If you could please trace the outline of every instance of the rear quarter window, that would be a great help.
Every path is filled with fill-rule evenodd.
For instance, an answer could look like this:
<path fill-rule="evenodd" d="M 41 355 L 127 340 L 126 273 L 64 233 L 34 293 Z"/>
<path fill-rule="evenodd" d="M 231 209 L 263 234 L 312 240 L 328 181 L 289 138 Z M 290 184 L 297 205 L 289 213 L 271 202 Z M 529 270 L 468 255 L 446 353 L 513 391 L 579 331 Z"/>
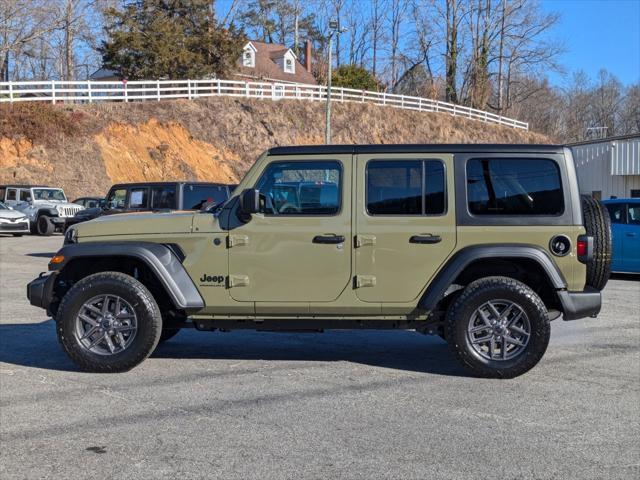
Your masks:
<path fill-rule="evenodd" d="M 549 159 L 521 158 L 478 158 L 468 160 L 466 167 L 468 211 L 473 215 L 554 216 L 560 216 L 564 211 L 564 203 L 560 171 L 557 163 Z"/>

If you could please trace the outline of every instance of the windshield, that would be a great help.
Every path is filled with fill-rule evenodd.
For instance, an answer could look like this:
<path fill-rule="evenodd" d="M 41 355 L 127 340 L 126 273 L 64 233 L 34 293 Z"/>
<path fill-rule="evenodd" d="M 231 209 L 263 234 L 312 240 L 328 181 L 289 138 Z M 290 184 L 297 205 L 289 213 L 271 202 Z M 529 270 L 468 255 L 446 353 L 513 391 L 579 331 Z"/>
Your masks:
<path fill-rule="evenodd" d="M 0 203 L 0 210 L 9 210 L 9 209 L 6 205 L 1 202 Z"/>
<path fill-rule="evenodd" d="M 34 200 L 64 201 L 66 201 L 66 197 L 62 189 L 58 189 L 33 188 L 32 191 L 34 196 Z"/>

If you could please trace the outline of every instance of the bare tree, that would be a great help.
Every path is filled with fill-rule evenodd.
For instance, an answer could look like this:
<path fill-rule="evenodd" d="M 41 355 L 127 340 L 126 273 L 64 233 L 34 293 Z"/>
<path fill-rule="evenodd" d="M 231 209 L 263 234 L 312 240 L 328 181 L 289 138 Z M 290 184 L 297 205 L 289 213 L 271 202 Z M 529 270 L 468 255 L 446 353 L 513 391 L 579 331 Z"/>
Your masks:
<path fill-rule="evenodd" d="M 15 63 L 19 63 L 26 51 L 30 51 L 29 56 L 37 57 L 37 53 L 32 52 L 29 47 L 35 45 L 38 40 L 58 28 L 55 2 L 44 0 L 0 0 L 0 79 L 8 80 L 10 76 L 10 56 L 13 56 Z"/>
<path fill-rule="evenodd" d="M 375 77 L 378 71 L 378 64 L 379 44 L 382 40 L 383 36 L 383 31 L 384 13 L 386 6 L 386 0 L 371 0 L 371 14 L 370 27 L 372 38 L 372 72 Z"/>
<path fill-rule="evenodd" d="M 390 81 L 393 88 L 396 84 L 399 76 L 398 72 L 400 59 L 400 50 L 401 30 L 407 8 L 407 4 L 406 0 L 390 0 L 389 11 L 390 40 L 389 44 L 390 52 L 390 64 L 391 77 Z"/>

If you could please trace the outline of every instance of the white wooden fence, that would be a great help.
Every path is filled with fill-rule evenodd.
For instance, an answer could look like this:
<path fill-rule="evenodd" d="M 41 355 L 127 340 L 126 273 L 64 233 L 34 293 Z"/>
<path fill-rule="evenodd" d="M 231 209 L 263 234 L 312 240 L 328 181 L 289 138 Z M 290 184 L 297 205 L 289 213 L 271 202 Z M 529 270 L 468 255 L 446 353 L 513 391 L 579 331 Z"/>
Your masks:
<path fill-rule="evenodd" d="M 275 83 L 211 79 L 207 80 L 95 81 L 48 81 L 0 82 L 0 103 L 44 101 L 54 103 L 62 102 L 83 103 L 91 103 L 101 101 L 142 101 L 183 98 L 191 99 L 201 97 L 222 96 L 267 99 L 271 100 L 294 99 L 313 101 L 323 101 L 327 94 L 327 87 L 303 84 Z M 368 103 L 404 109 L 428 112 L 439 112 L 495 124 L 528 130 L 528 123 L 505 117 L 489 112 L 426 98 L 337 87 L 332 87 L 332 101 Z"/>

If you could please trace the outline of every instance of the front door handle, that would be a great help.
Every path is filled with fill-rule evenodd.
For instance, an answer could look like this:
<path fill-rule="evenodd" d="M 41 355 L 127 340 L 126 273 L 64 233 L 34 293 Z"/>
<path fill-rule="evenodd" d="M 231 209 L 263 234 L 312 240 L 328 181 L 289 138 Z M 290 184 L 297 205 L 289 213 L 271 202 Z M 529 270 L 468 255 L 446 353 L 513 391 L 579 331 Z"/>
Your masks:
<path fill-rule="evenodd" d="M 322 244 L 339 244 L 345 242 L 345 237 L 342 235 L 318 235 L 313 238 L 313 243 Z"/>
<path fill-rule="evenodd" d="M 410 243 L 421 244 L 435 244 L 441 242 L 442 238 L 438 235 L 425 234 L 427 235 L 414 235 L 409 239 Z"/>
<path fill-rule="evenodd" d="M 636 235 L 636 233 L 630 232 L 629 231 L 626 235 L 626 236 L 631 237 L 635 237 Z"/>

